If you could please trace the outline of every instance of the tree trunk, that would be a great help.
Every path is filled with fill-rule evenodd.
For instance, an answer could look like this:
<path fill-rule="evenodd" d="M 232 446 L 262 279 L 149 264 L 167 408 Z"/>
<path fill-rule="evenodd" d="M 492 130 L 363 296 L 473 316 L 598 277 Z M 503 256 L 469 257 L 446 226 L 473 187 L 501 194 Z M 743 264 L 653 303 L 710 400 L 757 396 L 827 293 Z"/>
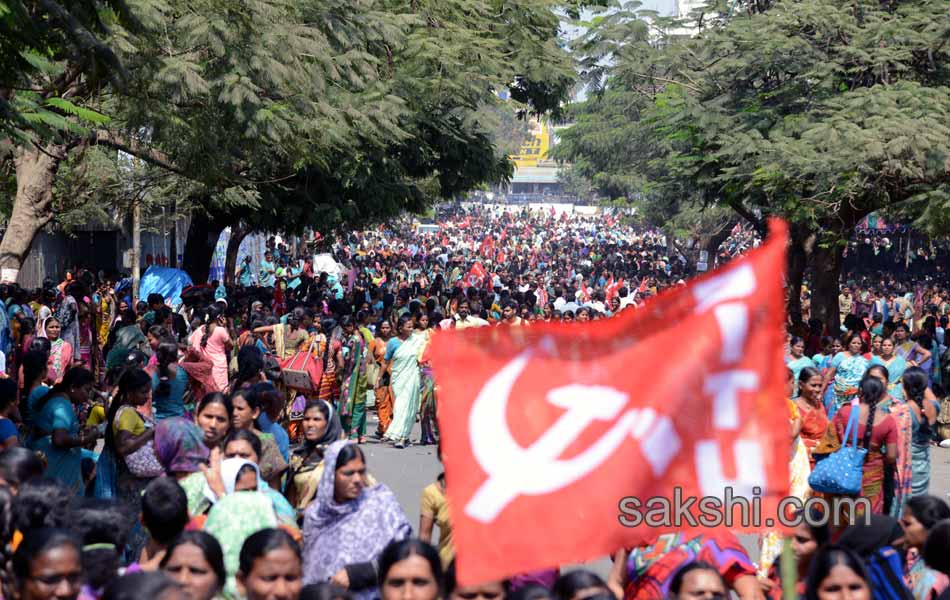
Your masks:
<path fill-rule="evenodd" d="M 207 283 L 210 273 L 210 267 L 219 236 L 227 224 L 224 219 L 216 218 L 203 212 L 196 211 L 192 216 L 183 252 L 182 269 L 189 274 L 196 285 Z"/>
<path fill-rule="evenodd" d="M 11 283 L 16 282 L 21 266 L 27 255 L 35 236 L 53 217 L 52 206 L 54 181 L 65 149 L 60 146 L 47 146 L 44 152 L 34 147 L 28 148 L 22 147 L 15 150 L 14 158 L 17 186 L 16 194 L 7 228 L 0 243 L 0 280 Z"/>
<path fill-rule="evenodd" d="M 837 335 L 840 327 L 838 301 L 840 272 L 844 247 L 834 240 L 842 239 L 840 235 L 828 235 L 826 240 L 821 240 L 815 247 L 812 257 L 812 317 L 822 321 L 831 335 Z"/>
<path fill-rule="evenodd" d="M 231 227 L 231 233 L 227 248 L 224 277 L 226 285 L 231 286 L 235 284 L 235 273 L 237 265 L 238 254 L 241 244 L 250 232 L 250 229 L 241 222 Z"/>
<path fill-rule="evenodd" d="M 170 249 L 168 259 L 168 266 L 172 268 L 178 268 L 177 255 L 177 202 L 173 200 L 170 207 L 171 221 L 169 236 Z"/>
<path fill-rule="evenodd" d="M 797 316 L 802 317 L 801 290 L 804 281 L 804 275 L 814 247 L 814 241 L 815 235 L 806 228 L 800 225 L 791 225 L 790 230 L 790 242 L 788 250 L 787 303 L 787 310 L 789 317 L 793 319 Z"/>
<path fill-rule="evenodd" d="M 709 270 L 713 269 L 718 256 L 718 250 L 720 246 L 731 234 L 733 229 L 738 222 L 738 219 L 731 219 L 728 223 L 722 226 L 719 231 L 707 237 L 703 235 L 701 250 L 707 251 Z"/>

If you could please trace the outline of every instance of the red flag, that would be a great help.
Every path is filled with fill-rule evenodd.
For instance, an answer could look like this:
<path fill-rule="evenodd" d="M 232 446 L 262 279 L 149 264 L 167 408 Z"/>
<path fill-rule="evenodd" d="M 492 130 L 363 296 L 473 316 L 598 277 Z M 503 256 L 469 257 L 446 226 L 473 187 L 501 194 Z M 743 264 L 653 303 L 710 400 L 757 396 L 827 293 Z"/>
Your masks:
<path fill-rule="evenodd" d="M 590 302 L 591 298 L 591 295 L 585 281 L 582 281 L 580 288 L 585 302 Z"/>
<path fill-rule="evenodd" d="M 623 287 L 624 281 L 622 278 L 615 282 L 614 281 L 612 276 L 611 279 L 607 284 L 605 290 L 606 301 L 610 302 L 611 299 L 619 294 L 619 290 Z"/>
<path fill-rule="evenodd" d="M 696 516 L 700 497 L 724 498 L 728 486 L 734 495 L 761 501 L 760 522 L 740 522 L 734 509 L 732 531 L 788 528 L 765 520 L 788 493 L 789 423 L 785 407 L 783 351 L 784 294 L 782 284 L 787 227 L 776 220 L 769 241 L 727 267 L 663 293 L 643 309 L 586 325 L 537 323 L 525 328 L 479 328 L 442 332 L 433 337 L 432 363 L 440 393 L 439 419 L 460 582 L 466 585 L 562 564 L 588 560 L 653 539 L 660 531 L 694 529 L 693 522 L 624 527 L 621 516 L 636 524 L 626 499 L 670 498 L 676 487 L 683 499 L 696 498 L 685 514 Z"/>
<path fill-rule="evenodd" d="M 467 282 L 469 286 L 478 287 L 482 284 L 487 272 L 481 264 L 480 262 L 475 262 L 468 273 Z"/>
<path fill-rule="evenodd" d="M 537 303 L 536 306 L 542 308 L 547 305 L 549 296 L 547 292 L 544 288 L 539 286 L 536 290 L 535 294 Z"/>

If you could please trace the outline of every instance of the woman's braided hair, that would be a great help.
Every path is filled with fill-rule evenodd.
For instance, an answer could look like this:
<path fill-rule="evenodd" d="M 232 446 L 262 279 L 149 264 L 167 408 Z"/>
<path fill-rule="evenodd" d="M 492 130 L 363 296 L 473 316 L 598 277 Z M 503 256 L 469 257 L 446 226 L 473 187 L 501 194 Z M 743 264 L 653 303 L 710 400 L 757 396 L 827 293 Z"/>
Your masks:
<path fill-rule="evenodd" d="M 913 400 L 920 408 L 922 421 L 925 423 L 927 418 L 924 412 L 924 398 L 929 385 L 929 378 L 925 371 L 919 367 L 911 367 L 906 369 L 902 377 L 902 383 L 909 399 Z"/>
<path fill-rule="evenodd" d="M 216 325 L 218 319 L 222 314 L 222 310 L 218 305 L 213 305 L 208 308 L 205 319 L 204 330 L 201 341 L 201 347 L 206 348 L 208 340 Z"/>
<path fill-rule="evenodd" d="M 873 427 L 876 409 L 877 404 L 881 399 L 885 393 L 885 388 L 882 382 L 874 377 L 865 375 L 860 384 L 860 400 L 869 406 L 863 443 L 864 448 L 869 449 L 870 440 Z"/>

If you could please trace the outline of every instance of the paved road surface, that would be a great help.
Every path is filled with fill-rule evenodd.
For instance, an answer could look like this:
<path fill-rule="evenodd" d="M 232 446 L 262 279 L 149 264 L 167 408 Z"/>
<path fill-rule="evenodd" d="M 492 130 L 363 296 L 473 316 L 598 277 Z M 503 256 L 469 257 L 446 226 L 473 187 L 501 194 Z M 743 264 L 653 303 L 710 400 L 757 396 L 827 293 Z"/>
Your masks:
<path fill-rule="evenodd" d="M 379 442 L 369 435 L 363 448 L 367 456 L 368 467 L 375 477 L 390 487 L 395 493 L 414 528 L 418 531 L 421 490 L 435 479 L 443 469 L 437 458 L 435 446 L 411 446 L 405 449 L 396 449 L 387 444 Z M 946 498 L 950 490 L 950 449 L 932 447 L 932 466 L 931 493 Z M 611 566 L 607 558 L 590 563 L 586 566 L 605 577 Z M 754 535 L 739 536 L 755 561 L 758 556 L 758 549 Z M 367 418 L 367 431 L 375 431 L 377 422 L 374 411 Z M 417 441 L 420 437 L 418 424 L 414 429 L 412 438 Z"/>

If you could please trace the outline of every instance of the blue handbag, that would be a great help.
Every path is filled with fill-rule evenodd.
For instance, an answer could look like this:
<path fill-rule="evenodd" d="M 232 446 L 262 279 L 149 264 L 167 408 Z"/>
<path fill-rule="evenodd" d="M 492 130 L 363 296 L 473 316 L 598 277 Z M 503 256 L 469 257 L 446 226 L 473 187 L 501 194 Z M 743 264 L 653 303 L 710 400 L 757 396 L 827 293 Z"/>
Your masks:
<path fill-rule="evenodd" d="M 867 449 L 858 447 L 858 420 L 860 412 L 857 406 L 853 406 L 851 412 L 845 432 L 841 448 L 816 464 L 808 480 L 810 487 L 816 492 L 844 495 L 859 495 L 862 489 L 863 467 L 868 451 Z M 850 438 L 851 445 L 847 446 Z"/>

